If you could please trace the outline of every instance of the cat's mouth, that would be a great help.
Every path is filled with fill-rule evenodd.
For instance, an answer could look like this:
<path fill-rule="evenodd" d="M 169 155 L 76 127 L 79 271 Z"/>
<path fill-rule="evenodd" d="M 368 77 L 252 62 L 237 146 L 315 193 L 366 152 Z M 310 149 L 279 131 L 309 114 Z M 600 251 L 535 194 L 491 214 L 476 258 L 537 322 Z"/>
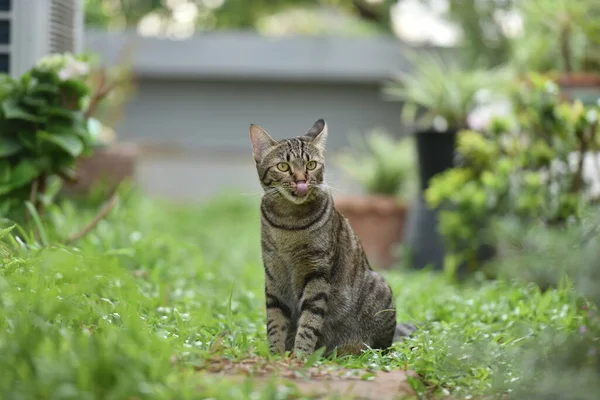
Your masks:
<path fill-rule="evenodd" d="M 306 181 L 296 181 L 294 187 L 293 185 L 294 191 L 291 193 L 296 197 L 305 197 L 308 193 L 309 189 L 308 185 Z"/>

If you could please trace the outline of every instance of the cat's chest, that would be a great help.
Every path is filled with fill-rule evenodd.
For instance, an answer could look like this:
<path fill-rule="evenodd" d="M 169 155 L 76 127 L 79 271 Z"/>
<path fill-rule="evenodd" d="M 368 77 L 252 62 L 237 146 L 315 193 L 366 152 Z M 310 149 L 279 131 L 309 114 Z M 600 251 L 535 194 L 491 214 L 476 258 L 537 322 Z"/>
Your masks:
<path fill-rule="evenodd" d="M 270 234 L 276 250 L 281 257 L 289 259 L 293 259 L 303 255 L 313 247 L 313 243 L 315 236 L 305 231 L 296 231 L 272 230 Z"/>
<path fill-rule="evenodd" d="M 298 300 L 298 295 L 302 288 L 305 275 L 309 272 L 307 269 L 312 264 L 307 262 L 314 251 L 315 246 L 310 235 L 303 234 L 299 232 L 286 232 L 276 235 L 271 231 L 268 239 L 270 246 L 262 250 L 265 252 L 265 259 L 270 260 L 269 267 L 276 280 L 276 284 L 279 288 L 280 293 L 285 297 L 288 304 L 295 304 Z"/>

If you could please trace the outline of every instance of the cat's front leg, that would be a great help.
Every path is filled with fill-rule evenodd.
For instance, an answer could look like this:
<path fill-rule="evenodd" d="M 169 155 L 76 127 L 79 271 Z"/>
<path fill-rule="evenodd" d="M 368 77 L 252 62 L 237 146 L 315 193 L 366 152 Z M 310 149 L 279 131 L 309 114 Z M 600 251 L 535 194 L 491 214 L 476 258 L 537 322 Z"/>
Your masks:
<path fill-rule="evenodd" d="M 267 283 L 265 290 L 266 298 L 266 310 L 267 322 L 266 326 L 267 332 L 267 337 L 269 344 L 269 349 L 272 354 L 281 353 L 281 354 L 285 353 L 285 344 L 290 326 L 291 310 L 280 298 L 277 294 L 271 291 Z"/>
<path fill-rule="evenodd" d="M 324 269 L 318 269 L 309 273 L 304 277 L 303 286 L 300 296 L 300 314 L 294 347 L 294 353 L 298 354 L 302 353 L 311 354 L 315 349 L 316 344 L 320 336 L 323 324 L 328 308 L 328 302 L 331 289 L 328 272 Z"/>

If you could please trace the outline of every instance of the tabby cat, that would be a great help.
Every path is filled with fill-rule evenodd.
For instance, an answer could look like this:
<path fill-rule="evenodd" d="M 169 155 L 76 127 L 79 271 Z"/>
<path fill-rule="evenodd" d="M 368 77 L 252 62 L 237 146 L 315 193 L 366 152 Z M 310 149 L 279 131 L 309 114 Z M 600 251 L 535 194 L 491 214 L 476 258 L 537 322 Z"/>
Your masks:
<path fill-rule="evenodd" d="M 321 118 L 304 136 L 277 141 L 257 125 L 250 124 L 250 137 L 260 183 L 265 190 L 261 203 L 261 244 L 264 267 L 267 316 L 267 335 L 271 353 L 289 352 L 309 354 L 322 347 L 326 347 L 326 355 L 337 348 L 337 354 L 357 353 L 366 348 L 385 349 L 391 345 L 395 337 L 410 334 L 415 327 L 405 324 L 396 326 L 396 312 L 392 290 L 381 275 L 372 270 L 359 240 L 346 219 L 336 210 L 332 197 L 324 183 L 324 153 L 328 126 Z"/>

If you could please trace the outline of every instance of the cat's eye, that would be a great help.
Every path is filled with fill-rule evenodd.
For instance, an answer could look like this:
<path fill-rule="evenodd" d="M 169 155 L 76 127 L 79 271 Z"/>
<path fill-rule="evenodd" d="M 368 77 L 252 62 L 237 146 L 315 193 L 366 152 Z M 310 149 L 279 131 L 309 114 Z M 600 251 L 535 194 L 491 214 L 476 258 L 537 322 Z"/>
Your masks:
<path fill-rule="evenodd" d="M 313 170 L 315 169 L 317 165 L 316 161 L 312 160 L 313 161 L 309 161 L 306 165 L 306 168 L 309 170 Z"/>
<path fill-rule="evenodd" d="M 288 164 L 284 162 L 281 162 L 277 164 L 277 167 L 280 171 L 285 172 L 289 170 L 289 164 Z"/>

